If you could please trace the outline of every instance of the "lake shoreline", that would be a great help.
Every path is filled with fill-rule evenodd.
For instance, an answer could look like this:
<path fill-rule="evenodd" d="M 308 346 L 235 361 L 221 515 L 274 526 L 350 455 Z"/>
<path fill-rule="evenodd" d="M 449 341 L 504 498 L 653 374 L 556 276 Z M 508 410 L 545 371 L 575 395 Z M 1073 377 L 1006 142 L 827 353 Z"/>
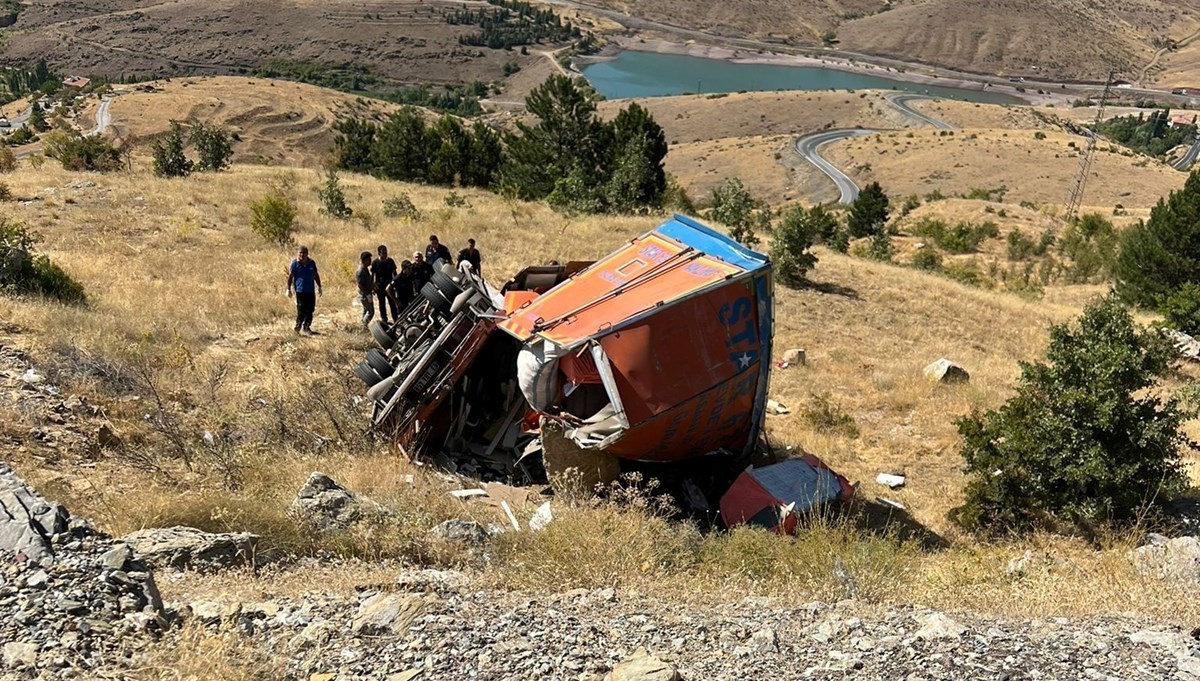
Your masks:
<path fill-rule="evenodd" d="M 814 57 L 726 47 L 692 42 L 682 43 L 657 39 L 615 36 L 598 55 L 576 57 L 571 65 L 580 72 L 587 65 L 615 60 L 621 52 L 629 51 L 676 55 L 715 60 L 736 64 L 754 64 L 789 67 L 802 67 L 833 70 L 882 78 L 905 83 L 974 92 L 996 93 L 1019 101 L 1012 103 L 1039 106 L 1051 104 L 1058 106 L 1070 104 L 1075 93 L 1056 93 L 1017 92 L 1016 86 L 990 85 L 965 78 L 947 78 L 852 61 L 831 55 L 827 57 Z"/>

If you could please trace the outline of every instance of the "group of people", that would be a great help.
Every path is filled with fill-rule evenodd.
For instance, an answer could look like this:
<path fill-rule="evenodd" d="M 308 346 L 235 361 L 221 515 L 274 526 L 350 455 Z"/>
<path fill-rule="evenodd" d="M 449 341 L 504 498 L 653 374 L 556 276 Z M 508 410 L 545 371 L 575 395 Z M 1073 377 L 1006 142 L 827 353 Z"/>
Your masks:
<path fill-rule="evenodd" d="M 414 251 L 411 260 L 404 260 L 399 264 L 390 256 L 386 245 L 378 245 L 375 256 L 365 250 L 359 255 L 360 265 L 356 272 L 356 279 L 362 310 L 362 323 L 365 327 L 374 318 L 377 301 L 380 321 L 387 324 L 395 321 L 433 276 L 435 264 L 439 262 L 454 263 L 450 250 L 432 234 L 424 251 Z M 295 329 L 296 333 L 314 334 L 311 328 L 316 299 L 323 291 L 316 263 L 310 258 L 307 247 L 299 246 L 297 258 L 289 266 L 286 293 L 288 297 L 295 295 L 297 310 Z M 467 246 L 458 252 L 457 267 L 470 269 L 475 275 L 482 276 L 482 257 L 474 239 L 468 239 Z"/>

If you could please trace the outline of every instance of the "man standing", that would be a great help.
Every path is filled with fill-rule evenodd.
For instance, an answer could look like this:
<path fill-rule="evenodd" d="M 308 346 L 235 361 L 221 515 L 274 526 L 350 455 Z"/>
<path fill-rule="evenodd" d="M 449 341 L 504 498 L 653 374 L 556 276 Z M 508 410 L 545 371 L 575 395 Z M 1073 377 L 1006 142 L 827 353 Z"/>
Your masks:
<path fill-rule="evenodd" d="M 441 260 L 445 263 L 452 263 L 452 257 L 448 247 L 440 243 L 436 235 L 429 236 L 429 244 L 425 251 L 425 261 L 431 265 L 431 266 L 439 260 Z"/>
<path fill-rule="evenodd" d="M 414 299 L 415 295 L 413 283 L 414 279 L 413 274 L 413 264 L 408 260 L 404 260 L 401 264 L 399 271 L 389 286 L 389 292 L 392 297 L 397 303 L 402 313 Z"/>
<path fill-rule="evenodd" d="M 424 256 L 420 251 L 414 252 L 413 273 L 413 283 L 414 291 L 418 293 L 431 279 L 433 274 L 433 269 L 430 263 L 425 260 Z"/>
<path fill-rule="evenodd" d="M 388 248 L 384 245 L 379 245 L 377 249 L 378 257 L 371 265 L 371 269 L 374 280 L 374 285 L 379 305 L 379 318 L 385 326 L 389 323 L 387 310 L 390 305 L 393 322 L 397 319 L 396 303 L 388 295 L 387 288 L 394 277 L 397 270 L 396 262 L 388 256 Z"/>
<path fill-rule="evenodd" d="M 458 255 L 458 261 L 459 265 L 464 262 L 470 263 L 472 271 L 475 275 L 482 277 L 481 262 L 482 260 L 480 251 L 476 247 L 476 243 L 474 239 L 468 239 L 468 246 L 460 251 Z"/>
<path fill-rule="evenodd" d="M 371 271 L 372 257 L 370 251 L 363 251 L 360 255 L 360 265 L 355 274 L 362 311 L 361 320 L 365 328 L 374 316 L 374 278 Z"/>
<path fill-rule="evenodd" d="M 315 335 L 311 328 L 312 320 L 315 308 L 316 296 L 322 293 L 322 287 L 317 265 L 314 260 L 310 259 L 308 250 L 306 246 L 299 246 L 297 258 L 292 261 L 288 271 L 286 296 L 291 297 L 294 289 L 296 299 L 297 313 L 295 325 L 295 332 L 300 333 L 302 329 L 307 335 Z"/>

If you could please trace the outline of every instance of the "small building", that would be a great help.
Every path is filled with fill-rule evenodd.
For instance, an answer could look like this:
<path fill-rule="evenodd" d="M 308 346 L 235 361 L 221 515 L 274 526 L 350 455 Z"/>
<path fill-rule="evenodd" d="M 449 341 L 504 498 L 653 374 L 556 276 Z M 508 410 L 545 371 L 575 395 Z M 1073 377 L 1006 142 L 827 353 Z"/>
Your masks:
<path fill-rule="evenodd" d="M 1168 126 L 1172 128 L 1189 126 L 1194 124 L 1196 119 L 1194 115 L 1190 116 L 1182 114 L 1175 114 L 1170 117 Z"/>
<path fill-rule="evenodd" d="M 66 87 L 76 88 L 81 90 L 87 87 L 90 83 L 90 79 L 84 77 L 70 76 L 63 80 L 63 85 Z"/>

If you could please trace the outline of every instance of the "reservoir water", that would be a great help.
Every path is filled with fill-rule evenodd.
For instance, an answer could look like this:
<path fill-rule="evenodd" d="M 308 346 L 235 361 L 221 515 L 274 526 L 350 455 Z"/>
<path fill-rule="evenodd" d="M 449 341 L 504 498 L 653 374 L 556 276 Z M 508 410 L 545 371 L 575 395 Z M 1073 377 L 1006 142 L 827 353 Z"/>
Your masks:
<path fill-rule="evenodd" d="M 739 63 L 691 56 L 626 50 L 618 54 L 614 59 L 583 65 L 582 72 L 600 94 L 609 99 L 678 95 L 689 93 L 725 93 L 742 91 L 891 89 L 968 101 L 999 104 L 1022 103 L 1018 98 L 997 92 L 934 86 L 895 80 L 880 76 L 816 67 Z"/>

